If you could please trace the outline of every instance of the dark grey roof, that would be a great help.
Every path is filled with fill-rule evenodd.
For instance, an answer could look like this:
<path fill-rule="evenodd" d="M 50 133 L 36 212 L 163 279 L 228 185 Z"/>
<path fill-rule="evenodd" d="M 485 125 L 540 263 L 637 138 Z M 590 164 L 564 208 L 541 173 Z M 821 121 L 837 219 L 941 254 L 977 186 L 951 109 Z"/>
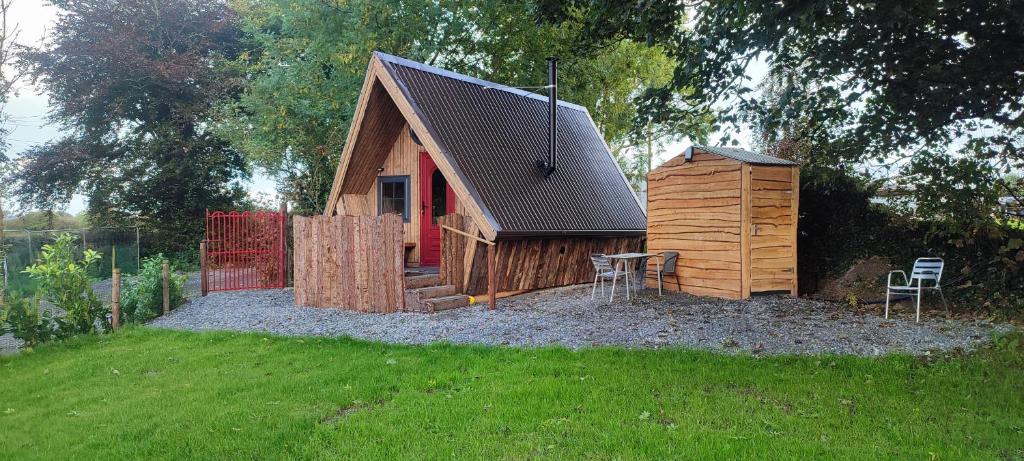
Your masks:
<path fill-rule="evenodd" d="M 467 186 L 496 224 L 498 236 L 543 235 L 610 235 L 643 233 L 646 228 L 646 216 L 586 109 L 563 101 L 559 101 L 558 122 L 557 172 L 546 178 L 534 164 L 537 159 L 547 158 L 547 97 L 506 87 L 378 52 L 385 67 L 397 82 L 443 152 L 451 161 Z"/>
<path fill-rule="evenodd" d="M 786 166 L 797 165 L 797 163 L 787 160 L 759 153 L 749 151 L 737 148 L 726 147 L 708 146 L 694 144 L 691 148 L 686 151 L 687 161 L 691 157 L 694 147 L 698 150 L 743 162 L 745 163 L 761 165 L 784 165 Z"/>

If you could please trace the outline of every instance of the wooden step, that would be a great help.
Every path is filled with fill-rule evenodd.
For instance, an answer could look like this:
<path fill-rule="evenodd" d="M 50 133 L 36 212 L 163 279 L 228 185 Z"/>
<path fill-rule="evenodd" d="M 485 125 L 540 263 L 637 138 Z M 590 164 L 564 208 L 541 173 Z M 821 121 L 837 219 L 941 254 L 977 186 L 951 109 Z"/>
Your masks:
<path fill-rule="evenodd" d="M 428 299 L 454 295 L 456 294 L 456 289 L 454 285 L 439 285 L 437 286 L 432 286 L 414 289 L 409 291 L 420 300 L 424 300 Z"/>
<path fill-rule="evenodd" d="M 427 275 L 422 275 L 406 277 L 405 279 L 406 285 L 406 289 L 415 289 L 440 285 L 440 275 L 436 274 L 431 274 Z"/>
<path fill-rule="evenodd" d="M 450 296 L 446 296 L 428 299 L 424 300 L 423 303 L 427 308 L 429 312 L 435 312 L 469 306 L 469 296 L 465 295 L 452 295 Z"/>

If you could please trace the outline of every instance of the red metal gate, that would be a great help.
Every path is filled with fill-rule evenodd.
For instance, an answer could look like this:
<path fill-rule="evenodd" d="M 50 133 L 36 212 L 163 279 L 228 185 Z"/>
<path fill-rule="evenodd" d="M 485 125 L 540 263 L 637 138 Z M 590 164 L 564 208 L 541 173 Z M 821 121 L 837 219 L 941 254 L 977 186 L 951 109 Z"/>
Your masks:
<path fill-rule="evenodd" d="M 284 288 L 287 282 L 286 247 L 286 229 L 287 211 L 283 206 L 281 212 L 238 212 L 206 211 L 206 233 L 202 268 L 204 284 L 202 292 L 274 288 Z"/>

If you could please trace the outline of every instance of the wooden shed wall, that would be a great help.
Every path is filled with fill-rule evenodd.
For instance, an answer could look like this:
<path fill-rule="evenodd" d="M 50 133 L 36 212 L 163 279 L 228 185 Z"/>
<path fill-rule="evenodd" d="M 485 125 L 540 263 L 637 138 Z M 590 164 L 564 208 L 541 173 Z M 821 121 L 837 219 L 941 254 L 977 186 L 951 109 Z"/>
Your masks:
<path fill-rule="evenodd" d="M 679 288 L 691 294 L 732 298 L 742 298 L 741 275 L 741 162 L 705 153 L 695 153 L 692 162 L 685 162 L 681 156 L 667 162 L 648 176 L 648 224 L 647 247 L 649 252 L 680 251 L 675 275 L 669 277 L 663 284 L 671 289 Z"/>

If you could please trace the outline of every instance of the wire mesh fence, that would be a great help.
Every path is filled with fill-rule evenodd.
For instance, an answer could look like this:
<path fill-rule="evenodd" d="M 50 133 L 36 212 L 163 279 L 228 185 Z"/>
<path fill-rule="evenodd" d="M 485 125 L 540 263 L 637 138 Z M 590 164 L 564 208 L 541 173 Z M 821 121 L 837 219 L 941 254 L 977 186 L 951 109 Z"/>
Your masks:
<path fill-rule="evenodd" d="M 24 269 L 33 264 L 41 254 L 43 246 L 52 243 L 57 236 L 66 233 L 76 236 L 80 243 L 77 247 L 78 253 L 90 248 L 100 253 L 102 257 L 98 263 L 92 267 L 90 275 L 98 279 L 108 279 L 115 264 L 125 274 L 133 274 L 138 272 L 140 265 L 140 233 L 138 227 L 127 227 L 87 229 L 53 230 L 5 230 L 4 239 L 0 244 L 7 247 L 6 257 L 0 262 L 0 269 L 3 273 L 2 281 L 8 292 L 32 292 L 37 288 L 34 280 L 24 273 Z"/>

